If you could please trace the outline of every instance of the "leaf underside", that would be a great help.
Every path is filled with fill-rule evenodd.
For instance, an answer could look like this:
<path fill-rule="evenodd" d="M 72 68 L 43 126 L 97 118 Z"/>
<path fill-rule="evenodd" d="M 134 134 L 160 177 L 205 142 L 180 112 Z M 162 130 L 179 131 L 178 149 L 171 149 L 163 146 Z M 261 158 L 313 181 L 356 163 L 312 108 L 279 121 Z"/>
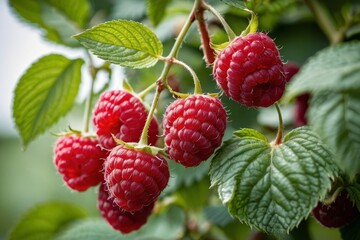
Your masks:
<path fill-rule="evenodd" d="M 309 111 L 309 121 L 313 128 L 323 139 L 333 152 L 335 156 L 335 160 L 348 174 L 355 174 L 360 172 L 360 121 L 360 98 L 359 94 L 353 93 L 330 93 L 326 92 L 326 93 L 316 95 L 312 98 Z"/>
<path fill-rule="evenodd" d="M 331 47 L 326 48 L 320 51 L 315 55 L 301 68 L 299 73 L 295 75 L 288 86 L 285 98 L 290 99 L 295 97 L 305 92 L 317 93 L 323 91 L 334 91 L 338 92 L 343 91 L 360 91 L 360 83 L 359 79 L 360 71 L 360 42 L 347 42 L 349 43 L 344 43 Z"/>

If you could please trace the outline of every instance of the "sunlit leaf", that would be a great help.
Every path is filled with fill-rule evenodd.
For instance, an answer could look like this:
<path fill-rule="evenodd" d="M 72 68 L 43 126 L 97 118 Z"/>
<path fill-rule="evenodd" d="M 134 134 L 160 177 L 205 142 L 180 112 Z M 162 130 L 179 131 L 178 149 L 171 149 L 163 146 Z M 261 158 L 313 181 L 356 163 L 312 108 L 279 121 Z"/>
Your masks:
<path fill-rule="evenodd" d="M 43 57 L 29 67 L 25 73 L 20 79 L 16 87 L 13 105 L 13 116 L 18 130 L 25 146 L 31 141 L 54 124 L 71 109 L 73 105 L 78 92 L 81 79 L 81 67 L 84 62 L 82 59 L 71 60 L 61 55 L 52 54 Z"/>
<path fill-rule="evenodd" d="M 113 21 L 100 24 L 75 36 L 74 37 L 85 47 L 97 56 L 103 59 L 126 67 L 137 68 L 144 68 L 154 66 L 161 56 L 163 49 L 161 41 L 157 37 L 149 28 L 142 24 L 137 22 L 125 20 L 115 20 Z"/>

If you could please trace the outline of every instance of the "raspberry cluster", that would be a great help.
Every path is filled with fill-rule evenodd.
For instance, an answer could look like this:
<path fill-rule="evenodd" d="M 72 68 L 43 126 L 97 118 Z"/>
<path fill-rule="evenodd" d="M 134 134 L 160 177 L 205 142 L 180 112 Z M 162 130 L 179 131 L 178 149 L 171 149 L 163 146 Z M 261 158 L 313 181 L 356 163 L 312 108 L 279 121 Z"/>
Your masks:
<path fill-rule="evenodd" d="M 103 92 L 95 106 L 93 112 L 93 121 L 97 137 L 88 137 L 73 133 L 66 135 L 59 139 L 55 147 L 54 163 L 65 182 L 70 188 L 79 191 L 84 191 L 90 187 L 101 184 L 98 195 L 98 209 L 105 220 L 115 229 L 123 233 L 128 233 L 138 229 L 145 224 L 159 196 L 167 185 L 170 177 L 169 167 L 163 155 L 151 153 L 151 145 L 155 145 L 158 139 L 158 123 L 153 116 L 148 130 L 149 148 L 134 147 L 139 140 L 147 118 L 148 113 L 141 100 L 128 91 L 118 90 Z M 216 97 L 199 94 L 195 94 L 175 101 L 167 107 L 163 120 L 164 137 L 166 148 L 169 158 L 187 167 L 193 167 L 208 159 L 221 144 L 226 127 L 226 112 L 220 100 Z M 124 144 L 117 144 L 114 138 L 120 139 Z"/>
<path fill-rule="evenodd" d="M 154 206 L 155 202 L 162 191 L 167 185 L 170 175 L 167 161 L 160 155 L 153 155 L 142 150 L 128 146 L 115 144 L 114 136 L 124 142 L 138 142 L 145 124 L 148 113 L 142 101 L 130 92 L 121 90 L 106 91 L 101 95 L 93 111 L 93 121 L 96 131 L 97 137 L 89 137 L 73 132 L 62 137 L 58 140 L 54 149 L 54 162 L 58 171 L 62 176 L 65 183 L 73 190 L 84 191 L 101 183 L 98 194 L 98 209 L 105 220 L 115 229 L 123 233 L 128 233 L 138 229 L 145 224 Z M 149 145 L 155 145 L 158 139 L 158 124 L 154 116 L 151 121 L 148 133 Z"/>
<path fill-rule="evenodd" d="M 239 103 L 249 107 L 268 107 L 280 99 L 284 91 L 286 82 L 284 69 L 277 47 L 272 39 L 263 33 L 253 33 L 245 36 L 236 38 L 224 49 L 219 53 L 213 68 L 213 75 L 216 80 L 218 85 L 230 98 Z"/>

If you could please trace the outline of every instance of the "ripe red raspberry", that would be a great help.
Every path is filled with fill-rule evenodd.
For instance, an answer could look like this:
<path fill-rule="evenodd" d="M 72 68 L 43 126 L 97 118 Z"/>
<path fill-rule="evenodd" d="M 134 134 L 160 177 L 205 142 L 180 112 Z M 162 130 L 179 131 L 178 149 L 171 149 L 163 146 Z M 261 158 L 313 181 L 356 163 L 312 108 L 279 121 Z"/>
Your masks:
<path fill-rule="evenodd" d="M 108 152 L 100 148 L 98 140 L 91 137 L 84 137 L 73 134 L 64 136 L 58 139 L 54 149 L 54 163 L 58 171 L 62 176 L 64 181 L 71 189 L 79 191 L 85 191 L 90 187 L 98 184 L 103 181 L 103 173 L 101 172 L 103 168 L 103 162 L 107 156 Z"/>
<path fill-rule="evenodd" d="M 122 145 L 119 145 L 113 148 L 105 162 L 105 180 L 109 190 L 110 195 L 114 198 L 114 202 L 119 206 L 126 211 L 137 211 L 148 205 L 152 204 L 158 197 L 162 191 L 167 185 L 170 175 L 168 165 L 165 159 L 159 154 L 155 156 L 140 150 L 130 149 Z"/>
<path fill-rule="evenodd" d="M 125 234 L 137 230 L 143 226 L 146 222 L 152 211 L 154 206 L 154 203 L 149 204 L 151 205 L 146 206 L 140 210 L 135 212 L 129 212 L 125 211 L 115 204 L 112 198 L 110 197 L 105 184 L 102 184 L 99 189 L 97 206 L 103 218 L 115 229 Z"/>
<path fill-rule="evenodd" d="M 286 82 L 283 66 L 276 46 L 272 39 L 263 33 L 253 33 L 243 37 L 237 37 L 224 49 L 219 53 L 213 68 L 213 75 L 219 86 L 225 93 L 228 96 L 241 104 L 251 107 L 268 107 L 280 99 L 284 91 Z"/>
<path fill-rule="evenodd" d="M 351 222 L 360 216 L 360 212 L 354 204 L 349 198 L 347 192 L 343 191 L 336 199 L 334 202 L 329 205 L 324 205 L 323 203 L 319 202 L 317 206 L 313 209 L 312 214 L 320 223 L 326 227 L 333 228 L 338 228 L 343 226 Z"/>
<path fill-rule="evenodd" d="M 187 167 L 197 166 L 203 161 L 207 160 L 212 155 L 216 148 L 221 145 L 226 127 L 226 112 L 220 100 L 216 98 L 204 95 L 192 95 L 184 99 L 178 99 L 167 107 L 163 121 L 163 126 L 165 138 L 165 142 L 170 158 Z"/>
<path fill-rule="evenodd" d="M 293 78 L 293 77 L 300 69 L 298 65 L 292 62 L 289 62 L 283 65 L 286 78 L 285 77 L 287 83 L 288 82 Z"/>
<path fill-rule="evenodd" d="M 308 122 L 306 114 L 307 110 L 309 106 L 309 101 L 311 96 L 310 93 L 304 93 L 296 98 L 295 106 L 294 111 L 294 122 L 295 126 L 299 127 L 305 125 L 307 125 Z"/>
<path fill-rule="evenodd" d="M 129 92 L 122 90 L 111 90 L 103 93 L 94 108 L 93 120 L 100 143 L 106 148 L 110 149 L 116 146 L 116 143 L 111 134 L 113 134 L 119 139 L 125 142 L 138 142 L 140 138 L 148 113 L 141 100 Z M 155 118 L 153 118 L 150 125 L 148 133 L 149 139 L 149 145 L 155 145 L 158 138 L 158 124 Z"/>

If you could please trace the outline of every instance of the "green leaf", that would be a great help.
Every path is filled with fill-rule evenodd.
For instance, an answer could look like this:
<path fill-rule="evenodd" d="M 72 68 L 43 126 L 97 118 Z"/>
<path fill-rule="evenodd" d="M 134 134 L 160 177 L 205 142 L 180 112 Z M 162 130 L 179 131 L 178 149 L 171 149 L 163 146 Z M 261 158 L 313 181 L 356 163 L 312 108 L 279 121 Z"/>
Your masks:
<path fill-rule="evenodd" d="M 50 127 L 69 111 L 73 105 L 78 92 L 81 79 L 81 67 L 85 61 L 81 59 L 70 60 L 61 55 L 52 54 L 43 57 L 29 67 L 29 68 L 20 79 L 16 87 L 13 105 L 13 115 L 15 122 L 23 141 L 23 145 L 25 146 L 36 137 Z"/>
<path fill-rule="evenodd" d="M 246 0 L 220 0 L 222 1 L 226 4 L 227 4 L 234 7 L 242 9 L 246 8 L 245 1 Z"/>
<path fill-rule="evenodd" d="M 333 163 L 330 153 L 321 142 L 318 136 L 306 127 L 302 127 L 292 131 L 285 136 L 282 144 L 274 146 L 260 133 L 252 129 L 244 129 L 237 131 L 232 139 L 227 140 L 217 152 L 211 162 L 210 171 L 211 185 L 218 185 L 218 194 L 223 203 L 228 205 L 229 212 L 240 220 L 253 227 L 257 228 L 274 235 L 282 235 L 287 233 L 307 217 L 319 200 L 324 198 L 331 185 L 331 179 L 338 174 L 337 166 Z"/>
<path fill-rule="evenodd" d="M 40 1 L 36 0 L 29 0 L 25 1 L 21 0 L 9 0 L 10 4 L 17 15 L 27 22 L 43 30 L 46 38 L 54 42 L 66 45 L 72 47 L 79 47 L 78 42 L 71 38 L 71 36 L 78 33 L 87 26 L 89 18 L 90 8 L 90 3 L 86 0 L 79 0 L 75 1 L 71 0 L 64 0 L 60 1 L 56 0 L 44 0 Z"/>
<path fill-rule="evenodd" d="M 70 223 L 78 219 L 83 218 L 87 215 L 84 210 L 75 205 L 64 203 L 50 202 L 52 203 L 48 203 L 42 204 L 28 211 L 23 217 L 16 225 L 10 234 L 9 240 L 43 240 L 54 239 L 55 235 Z"/>
<path fill-rule="evenodd" d="M 113 21 L 100 24 L 84 32 L 74 36 L 82 45 L 91 51 L 97 56 L 103 59 L 125 67 L 136 68 L 145 68 L 153 66 L 158 61 L 162 54 L 163 48 L 161 41 L 157 37 L 149 28 L 142 24 L 137 22 L 125 20 L 115 20 Z"/>
<path fill-rule="evenodd" d="M 360 42 L 349 42 L 337 45 L 334 47 L 329 47 L 320 51 L 307 62 L 296 75 L 287 88 L 287 93 L 285 98 L 290 99 L 299 95 L 302 93 L 307 92 L 317 93 L 321 91 L 325 91 L 329 90 L 334 91 L 360 91 L 360 83 L 359 79 L 360 71 Z"/>
<path fill-rule="evenodd" d="M 147 223 L 138 230 L 129 234 L 124 235 L 114 229 L 103 219 L 86 219 L 75 223 L 59 235 L 58 236 L 57 240 L 146 240 L 150 239 L 155 240 L 159 240 L 176 239 L 181 236 L 184 230 L 183 227 L 185 223 L 185 217 L 184 213 L 180 208 L 174 207 L 169 207 L 166 211 L 159 213 L 152 213 L 147 222 Z"/>
<path fill-rule="evenodd" d="M 171 1 L 172 0 L 147 0 L 147 14 L 153 25 L 156 26 L 160 23 L 165 14 L 165 12 L 166 8 Z"/>
<path fill-rule="evenodd" d="M 214 224 L 221 226 L 225 226 L 233 222 L 234 220 L 229 214 L 225 206 L 209 206 L 204 209 L 204 212 L 207 220 Z"/>
<path fill-rule="evenodd" d="M 350 198 L 356 205 L 360 212 L 360 183 L 356 183 L 352 185 L 346 187 L 346 190 Z"/>
<path fill-rule="evenodd" d="M 359 94 L 343 93 L 325 93 L 323 94 L 318 94 L 313 96 L 310 105 L 309 112 L 308 110 L 309 121 L 314 130 L 322 137 L 324 141 L 331 149 L 335 156 L 335 161 L 349 174 L 360 173 L 360 121 L 360 98 Z"/>
<path fill-rule="evenodd" d="M 360 239 L 360 218 L 356 218 L 358 219 L 353 222 L 340 229 L 342 239 L 345 240 L 349 240 Z"/>

